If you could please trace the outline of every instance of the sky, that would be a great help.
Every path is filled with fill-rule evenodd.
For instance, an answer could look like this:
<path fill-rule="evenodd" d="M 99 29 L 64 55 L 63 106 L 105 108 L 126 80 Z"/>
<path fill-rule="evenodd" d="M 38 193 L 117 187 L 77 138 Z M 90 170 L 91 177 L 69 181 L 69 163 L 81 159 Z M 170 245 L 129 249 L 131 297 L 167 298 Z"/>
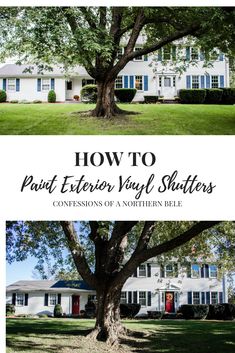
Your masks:
<path fill-rule="evenodd" d="M 33 271 L 37 261 L 36 259 L 32 257 L 28 257 L 27 260 L 19 262 L 14 262 L 11 264 L 6 263 L 6 285 L 8 285 L 20 280 L 35 280 L 35 277 L 33 277 Z"/>

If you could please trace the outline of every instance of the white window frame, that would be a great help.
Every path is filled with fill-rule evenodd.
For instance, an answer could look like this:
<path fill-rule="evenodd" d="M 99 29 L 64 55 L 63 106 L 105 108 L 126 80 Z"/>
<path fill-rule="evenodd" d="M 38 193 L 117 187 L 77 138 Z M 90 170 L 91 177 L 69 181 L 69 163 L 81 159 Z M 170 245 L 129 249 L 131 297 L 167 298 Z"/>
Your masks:
<path fill-rule="evenodd" d="M 174 278 L 174 268 L 173 264 L 168 264 L 164 266 L 166 267 L 164 269 L 165 273 L 165 277 L 168 278 Z M 167 270 L 167 267 L 170 266 L 172 267 L 172 270 Z M 172 275 L 169 275 L 170 272 L 172 272 Z"/>
<path fill-rule="evenodd" d="M 135 79 L 134 86 L 137 90 L 137 91 L 141 92 L 144 91 L 144 86 L 143 88 L 144 84 L 143 79 L 143 75 L 137 75 L 133 78 Z M 140 77 L 141 79 L 140 81 L 141 85 L 141 89 L 138 89 L 137 86 L 136 81 L 138 77 L 138 81 Z"/>
<path fill-rule="evenodd" d="M 192 89 L 199 89 L 200 87 L 200 82 L 199 75 L 192 75 L 191 78 L 192 76 L 192 81 L 191 85 Z M 199 87 L 193 87 L 193 85 L 197 85 Z"/>
<path fill-rule="evenodd" d="M 116 80 L 115 81 L 115 87 L 116 89 L 120 89 L 123 88 L 123 76 L 117 76 Z M 121 85 L 121 87 L 117 87 L 117 85 Z M 122 82 L 121 83 L 119 82 L 118 81 L 118 80 Z"/>
<path fill-rule="evenodd" d="M 25 296 L 23 293 L 16 293 L 16 306 L 24 306 L 24 302 Z"/>
<path fill-rule="evenodd" d="M 200 58 L 199 53 L 199 49 L 194 47 L 190 47 L 190 59 L 196 61 L 198 61 Z M 196 58 L 193 58 L 193 56 L 196 56 Z"/>
<path fill-rule="evenodd" d="M 138 277 L 147 277 L 147 268 L 146 264 L 141 264 L 138 268 Z M 142 271 L 144 272 L 144 274 L 140 274 L 141 272 Z M 142 270 L 140 268 L 142 267 Z"/>
<path fill-rule="evenodd" d="M 119 47 L 117 53 L 117 60 L 118 60 L 123 56 L 124 52 L 124 48 L 123 47 Z"/>
<path fill-rule="evenodd" d="M 139 62 L 145 61 L 144 60 L 144 56 L 142 55 L 140 56 L 138 57 L 140 58 L 137 57 L 132 60 Z M 142 47 L 135 47 L 134 51 L 136 52 L 137 51 L 142 49 Z"/>
<path fill-rule="evenodd" d="M 201 303 L 201 297 L 200 292 L 196 291 L 197 292 L 193 292 L 192 295 L 192 302 L 195 306 L 196 305 Z M 196 298 L 194 298 L 194 294 L 195 296 L 197 293 L 198 297 Z"/>
<path fill-rule="evenodd" d="M 16 78 L 7 78 L 7 91 L 10 92 L 16 92 Z M 9 89 L 9 86 L 11 86 L 14 88 L 10 89 Z M 9 82 L 9 81 L 13 81 L 10 85 Z"/>
<path fill-rule="evenodd" d="M 50 78 L 42 78 L 41 83 L 41 87 L 43 92 L 48 92 L 50 89 L 51 82 Z M 49 88 L 45 88 L 45 86 L 47 87 Z"/>
<path fill-rule="evenodd" d="M 162 50 L 162 60 L 165 61 L 171 61 L 172 59 L 172 48 L 173 47 L 169 46 L 169 51 L 170 56 L 169 59 L 165 59 L 165 50 L 168 49 L 167 45 L 166 47 L 163 47 Z"/>
<path fill-rule="evenodd" d="M 217 278 L 217 276 L 218 270 L 216 265 L 209 265 L 209 278 Z M 215 270 L 211 270 L 211 267 L 215 267 Z M 216 275 L 212 275 L 213 272 L 216 272 Z"/>
<path fill-rule="evenodd" d="M 219 88 L 219 76 L 217 75 L 211 75 L 211 88 Z M 216 82 L 212 82 L 215 81 L 215 77 L 216 78 Z"/>
<path fill-rule="evenodd" d="M 57 294 L 53 293 L 49 293 L 48 304 L 48 306 L 55 306 L 57 303 Z"/>
<path fill-rule="evenodd" d="M 139 291 L 138 294 L 138 302 L 141 306 L 146 307 L 147 305 L 147 295 L 146 291 Z M 143 296 L 141 299 L 140 296 L 141 296 L 143 295 Z"/>
<path fill-rule="evenodd" d="M 212 291 L 211 293 L 211 297 L 210 300 L 211 298 L 210 303 L 213 304 L 218 304 L 218 300 L 219 296 L 218 297 L 218 292 L 216 292 Z M 213 295 L 215 295 L 215 298 L 213 298 Z"/>
<path fill-rule="evenodd" d="M 127 292 L 126 291 L 122 291 L 121 293 L 120 302 L 122 304 L 127 304 Z"/>
<path fill-rule="evenodd" d="M 196 264 L 192 264 L 191 267 L 191 278 L 197 279 L 201 277 L 200 274 L 200 265 Z M 194 270 L 193 270 L 193 266 L 197 266 L 198 267 L 198 271 Z M 199 273 L 198 274 L 198 275 L 195 276 L 193 273 L 193 271 Z"/>

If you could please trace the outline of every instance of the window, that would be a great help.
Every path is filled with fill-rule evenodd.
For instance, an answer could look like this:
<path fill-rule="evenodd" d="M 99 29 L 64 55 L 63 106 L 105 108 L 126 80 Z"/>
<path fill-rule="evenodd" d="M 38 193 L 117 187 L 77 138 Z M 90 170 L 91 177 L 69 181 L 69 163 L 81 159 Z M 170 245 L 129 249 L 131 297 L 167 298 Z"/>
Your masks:
<path fill-rule="evenodd" d="M 197 76 L 193 75 L 192 78 L 192 88 L 194 89 L 198 89 L 199 87 L 199 76 Z"/>
<path fill-rule="evenodd" d="M 169 60 L 171 60 L 171 47 L 167 46 L 168 47 L 164 47 L 162 53 L 163 59 L 164 61 Z"/>
<path fill-rule="evenodd" d="M 66 89 L 68 90 L 72 90 L 72 81 L 67 81 L 66 84 Z"/>
<path fill-rule="evenodd" d="M 12 78 L 14 79 L 10 78 L 12 79 L 8 79 L 7 82 L 7 90 L 10 91 L 15 91 L 16 89 L 16 79 Z"/>
<path fill-rule="evenodd" d="M 159 87 L 162 87 L 162 77 L 160 75 L 159 80 Z"/>
<path fill-rule="evenodd" d="M 191 277 L 194 278 L 200 278 L 200 266 L 196 264 L 193 264 L 191 267 Z"/>
<path fill-rule="evenodd" d="M 145 265 L 140 265 L 139 268 L 139 277 L 146 277 L 146 265 L 144 264 Z"/>
<path fill-rule="evenodd" d="M 173 277 L 174 275 L 173 265 L 171 264 L 167 265 L 165 267 L 165 276 L 168 277 Z"/>
<path fill-rule="evenodd" d="M 171 78 L 169 77 L 164 77 L 164 87 L 171 87 Z"/>
<path fill-rule="evenodd" d="M 96 84 L 96 81 L 93 79 L 83 79 L 82 82 L 82 87 L 86 85 L 95 84 Z"/>
<path fill-rule="evenodd" d="M 122 76 L 118 76 L 115 81 L 115 88 L 119 89 L 117 88 L 123 88 L 123 80 Z"/>
<path fill-rule="evenodd" d="M 23 306 L 24 304 L 24 294 L 17 293 L 16 296 L 16 305 L 19 306 Z"/>
<path fill-rule="evenodd" d="M 219 87 L 219 83 L 218 76 L 211 76 L 211 88 L 218 88 Z"/>
<path fill-rule="evenodd" d="M 193 48 L 192 46 L 191 51 L 191 60 L 198 60 L 199 59 L 199 55 L 198 50 L 197 48 Z"/>
<path fill-rule="evenodd" d="M 121 296 L 120 301 L 121 304 L 126 304 L 127 302 L 127 293 L 125 292 L 121 292 Z"/>
<path fill-rule="evenodd" d="M 216 292 L 211 292 L 211 304 L 217 304 L 218 302 L 218 293 Z"/>
<path fill-rule="evenodd" d="M 142 291 L 140 291 L 139 294 L 139 304 L 142 306 L 146 306 L 146 292 Z"/>
<path fill-rule="evenodd" d="M 136 57 L 135 56 L 134 61 L 143 61 L 143 56 L 141 55 Z M 142 49 L 141 47 L 136 47 L 135 49 L 135 53 L 136 52 Z"/>
<path fill-rule="evenodd" d="M 50 79 L 42 79 L 42 91 L 49 91 L 50 89 Z"/>
<path fill-rule="evenodd" d="M 123 47 L 119 47 L 117 53 L 117 57 L 118 61 L 122 56 L 123 54 L 123 50 L 124 48 Z"/>
<path fill-rule="evenodd" d="M 52 306 L 56 305 L 57 303 L 57 298 L 56 294 L 50 294 L 49 297 L 49 305 Z"/>
<path fill-rule="evenodd" d="M 193 304 L 200 304 L 200 292 L 193 292 Z"/>
<path fill-rule="evenodd" d="M 217 278 L 217 266 L 213 265 L 210 265 L 209 268 L 209 277 L 213 278 Z"/>
<path fill-rule="evenodd" d="M 143 89 L 143 77 L 138 75 L 139 76 L 135 76 L 135 88 L 140 91 L 144 90 Z"/>

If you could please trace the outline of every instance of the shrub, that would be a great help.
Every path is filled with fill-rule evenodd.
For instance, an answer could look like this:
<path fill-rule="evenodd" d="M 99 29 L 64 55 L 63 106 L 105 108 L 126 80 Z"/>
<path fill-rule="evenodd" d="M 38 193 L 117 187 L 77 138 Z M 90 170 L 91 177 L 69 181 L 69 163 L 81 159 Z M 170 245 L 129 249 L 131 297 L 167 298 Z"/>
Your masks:
<path fill-rule="evenodd" d="M 5 102 L 6 102 L 6 100 L 7 96 L 5 91 L 4 90 L 0 90 L 0 103 Z"/>
<path fill-rule="evenodd" d="M 121 88 L 119 89 L 115 89 L 115 95 L 119 102 L 124 103 L 130 103 L 133 99 L 137 91 L 135 88 Z"/>
<path fill-rule="evenodd" d="M 147 311 L 148 315 L 148 318 L 153 319 L 161 319 L 163 315 L 164 314 L 160 311 Z"/>
<path fill-rule="evenodd" d="M 46 314 L 38 314 L 38 317 L 41 318 L 47 318 L 50 317 Z"/>
<path fill-rule="evenodd" d="M 91 84 L 83 86 L 80 92 L 81 98 L 82 101 L 86 103 L 96 103 L 97 99 L 97 86 L 93 84 Z"/>
<path fill-rule="evenodd" d="M 235 104 L 235 88 L 222 88 L 223 93 L 222 95 L 222 99 L 221 103 L 223 104 L 227 104 L 230 105 Z"/>
<path fill-rule="evenodd" d="M 135 317 L 138 313 L 140 309 L 141 305 L 139 304 L 120 304 L 120 313 L 121 317 L 131 318 Z"/>
<path fill-rule="evenodd" d="M 35 104 L 39 104 L 43 102 L 40 100 L 34 100 L 33 103 Z"/>
<path fill-rule="evenodd" d="M 208 104 L 220 104 L 222 99 L 223 91 L 220 89 L 206 89 L 206 94 L 205 103 Z"/>
<path fill-rule="evenodd" d="M 6 304 L 6 316 L 14 315 L 15 313 L 15 306 L 12 304 Z"/>
<path fill-rule="evenodd" d="M 26 100 L 22 100 L 17 103 L 21 104 L 30 104 L 30 102 Z"/>
<path fill-rule="evenodd" d="M 233 320 L 235 317 L 235 304 L 231 304 L 223 303 L 225 304 L 221 304 L 209 305 L 209 312 L 207 318 L 207 319 L 212 320 Z"/>
<path fill-rule="evenodd" d="M 150 95 L 148 96 L 144 96 L 144 102 L 148 104 L 149 102 L 150 104 L 153 103 L 153 104 L 156 103 L 158 100 L 158 96 Z"/>
<path fill-rule="evenodd" d="M 206 90 L 204 89 L 182 89 L 180 90 L 179 91 L 179 96 L 182 104 L 200 104 L 204 103 L 206 95 Z"/>
<path fill-rule="evenodd" d="M 48 93 L 48 102 L 51 103 L 55 103 L 56 101 L 56 94 L 54 90 L 50 90 Z"/>
<path fill-rule="evenodd" d="M 79 101 L 79 97 L 80 99 L 79 95 L 74 95 L 73 99 L 74 97 L 74 100 Z"/>
<path fill-rule="evenodd" d="M 17 100 L 11 100 L 10 103 L 12 104 L 16 104 L 20 102 Z"/>
<path fill-rule="evenodd" d="M 63 312 L 62 308 L 60 304 L 56 304 L 54 308 L 54 317 L 57 317 L 58 318 L 63 316 Z"/>
<path fill-rule="evenodd" d="M 207 305 L 194 305 L 186 304 L 188 305 L 183 305 L 180 307 L 180 311 L 185 319 L 204 319 L 207 317 L 209 310 L 209 306 Z"/>

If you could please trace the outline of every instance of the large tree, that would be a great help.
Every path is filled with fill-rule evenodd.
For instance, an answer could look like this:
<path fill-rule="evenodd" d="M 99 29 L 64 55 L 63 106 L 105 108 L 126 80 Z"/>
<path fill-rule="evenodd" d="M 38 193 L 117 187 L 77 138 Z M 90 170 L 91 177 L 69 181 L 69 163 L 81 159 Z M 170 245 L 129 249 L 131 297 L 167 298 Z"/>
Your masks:
<path fill-rule="evenodd" d="M 96 80 L 98 88 L 98 97 L 95 109 L 90 113 L 95 116 L 109 118 L 124 112 L 116 106 L 114 99 L 114 88 L 115 80 L 120 72 L 127 64 L 138 56 L 152 53 L 176 40 L 189 36 L 193 37 L 196 44 L 202 47 L 204 51 L 210 51 L 216 47 L 229 55 L 235 52 L 234 30 L 235 26 L 235 15 L 234 8 L 227 7 L 223 8 L 215 7 L 39 7 L 32 7 L 22 8 L 0 8 L 0 54 L 2 58 L 9 56 L 18 57 L 18 62 L 34 63 L 40 66 L 56 64 L 62 65 L 67 69 L 71 69 L 78 64 L 84 66 L 90 76 Z M 146 42 L 140 50 L 136 51 L 135 48 L 138 38 L 141 34 L 145 36 Z M 119 47 L 124 45 L 124 53 L 119 55 Z"/>
<path fill-rule="evenodd" d="M 230 222 L 207 221 L 197 222 L 162 222 L 148 221 L 144 222 L 130 221 L 102 222 L 92 221 L 79 223 L 67 221 L 60 222 L 7 222 L 7 257 L 9 262 L 24 260 L 29 254 L 38 258 L 41 266 L 43 259 L 47 260 L 51 257 L 56 258 L 61 267 L 66 248 L 76 268 L 80 275 L 90 286 L 96 290 L 98 302 L 96 325 L 90 336 L 101 340 L 105 340 L 112 344 L 117 342 L 119 335 L 124 333 L 124 329 L 120 321 L 119 307 L 121 291 L 124 284 L 140 264 L 155 256 L 160 261 L 164 261 L 163 257 L 177 256 L 183 264 L 190 258 L 207 262 L 212 254 L 213 260 L 223 264 L 223 269 L 235 266 L 234 265 L 235 224 Z"/>

